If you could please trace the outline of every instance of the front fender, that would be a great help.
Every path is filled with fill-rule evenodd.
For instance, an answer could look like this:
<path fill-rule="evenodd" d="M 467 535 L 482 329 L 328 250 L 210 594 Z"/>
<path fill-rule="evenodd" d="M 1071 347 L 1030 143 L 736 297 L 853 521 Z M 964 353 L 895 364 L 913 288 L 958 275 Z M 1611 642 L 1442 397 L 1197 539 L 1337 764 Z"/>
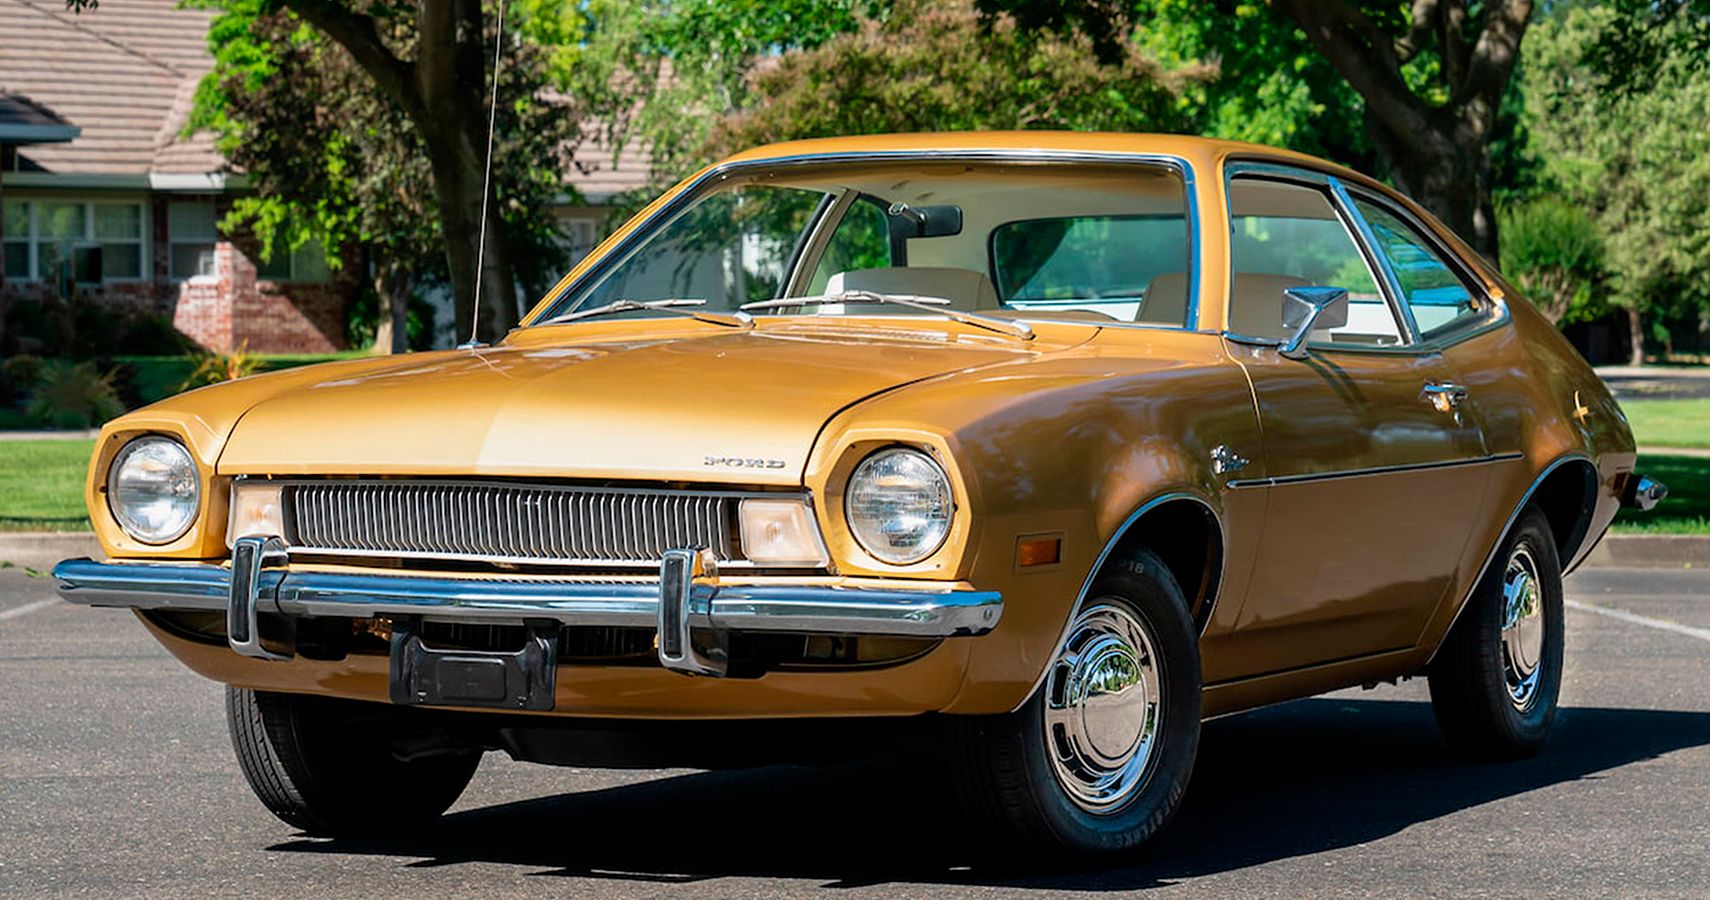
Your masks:
<path fill-rule="evenodd" d="M 1177 492 L 1201 498 L 1224 518 L 1222 479 L 1211 468 L 1211 449 L 1220 444 L 1239 444 L 1243 456 L 1260 459 L 1256 418 L 1247 382 L 1214 335 L 1141 329 L 1103 329 L 1094 341 L 1068 352 L 931 379 L 860 403 L 830 421 L 812 452 L 806 475 L 840 571 L 964 580 L 1005 594 L 1005 618 L 992 633 L 972 641 L 969 662 L 952 713 L 1006 712 L 1024 702 L 1043 673 L 1097 564 L 1148 500 Z M 929 449 L 947 462 L 958 495 L 958 521 L 944 552 L 914 571 L 889 570 L 852 546 L 841 523 L 841 481 L 862 456 L 885 443 L 907 443 Z M 1021 568 L 1017 560 L 1017 542 L 1035 534 L 1062 537 L 1059 563 Z"/>

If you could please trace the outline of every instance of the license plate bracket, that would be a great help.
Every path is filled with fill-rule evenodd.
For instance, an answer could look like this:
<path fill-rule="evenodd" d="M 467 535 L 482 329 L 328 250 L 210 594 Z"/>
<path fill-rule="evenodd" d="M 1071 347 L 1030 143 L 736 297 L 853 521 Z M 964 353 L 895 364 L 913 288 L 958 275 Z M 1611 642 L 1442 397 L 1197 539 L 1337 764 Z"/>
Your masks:
<path fill-rule="evenodd" d="M 395 621 L 390 644 L 389 691 L 391 702 L 402 705 L 470 707 L 538 711 L 550 711 L 555 705 L 558 638 L 557 626 L 529 626 L 523 646 L 512 652 L 433 647 L 422 640 L 409 623 Z"/>

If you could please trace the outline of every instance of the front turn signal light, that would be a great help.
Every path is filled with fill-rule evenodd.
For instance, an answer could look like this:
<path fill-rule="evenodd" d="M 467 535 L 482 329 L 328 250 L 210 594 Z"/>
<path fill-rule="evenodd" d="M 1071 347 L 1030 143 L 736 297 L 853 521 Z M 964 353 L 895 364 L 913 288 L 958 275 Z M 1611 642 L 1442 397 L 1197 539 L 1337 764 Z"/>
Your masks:
<path fill-rule="evenodd" d="M 742 501 L 740 508 L 740 533 L 744 556 L 755 565 L 779 567 L 825 567 L 829 561 L 828 554 L 819 533 L 811 505 L 806 499 L 749 499 Z"/>
<path fill-rule="evenodd" d="M 282 486 L 265 482 L 240 482 L 233 485 L 227 535 L 227 547 L 234 546 L 237 539 L 248 536 L 283 537 Z"/>

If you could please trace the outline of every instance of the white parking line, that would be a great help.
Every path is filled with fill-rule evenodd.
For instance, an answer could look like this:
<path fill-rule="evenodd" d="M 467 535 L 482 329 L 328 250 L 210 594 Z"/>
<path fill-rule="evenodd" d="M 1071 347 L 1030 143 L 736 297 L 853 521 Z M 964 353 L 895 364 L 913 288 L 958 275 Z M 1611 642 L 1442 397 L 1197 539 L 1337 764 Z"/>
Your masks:
<path fill-rule="evenodd" d="M 0 610 L 0 621 L 23 616 L 39 610 L 44 609 L 62 602 L 56 597 L 43 600 L 36 601 L 6 610 Z"/>
<path fill-rule="evenodd" d="M 1592 613 L 1627 622 L 1700 639 L 1706 641 L 1710 641 L 1710 629 L 1698 628 L 1636 614 L 1617 609 L 1596 606 L 1573 600 L 1564 600 L 1564 606 L 1573 609 Z"/>

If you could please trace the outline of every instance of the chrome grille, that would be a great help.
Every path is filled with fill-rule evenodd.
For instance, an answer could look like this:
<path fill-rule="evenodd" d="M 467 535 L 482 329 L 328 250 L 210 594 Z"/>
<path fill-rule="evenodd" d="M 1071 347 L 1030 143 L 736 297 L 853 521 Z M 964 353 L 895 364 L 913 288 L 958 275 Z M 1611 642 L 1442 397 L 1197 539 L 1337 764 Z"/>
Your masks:
<path fill-rule="evenodd" d="M 600 566 L 657 566 L 667 548 L 708 547 L 722 563 L 740 563 L 732 534 L 742 494 L 733 492 L 580 487 L 466 482 L 389 481 L 287 482 L 282 493 L 287 515 L 287 538 L 293 553 L 453 559 L 498 562 Z"/>

